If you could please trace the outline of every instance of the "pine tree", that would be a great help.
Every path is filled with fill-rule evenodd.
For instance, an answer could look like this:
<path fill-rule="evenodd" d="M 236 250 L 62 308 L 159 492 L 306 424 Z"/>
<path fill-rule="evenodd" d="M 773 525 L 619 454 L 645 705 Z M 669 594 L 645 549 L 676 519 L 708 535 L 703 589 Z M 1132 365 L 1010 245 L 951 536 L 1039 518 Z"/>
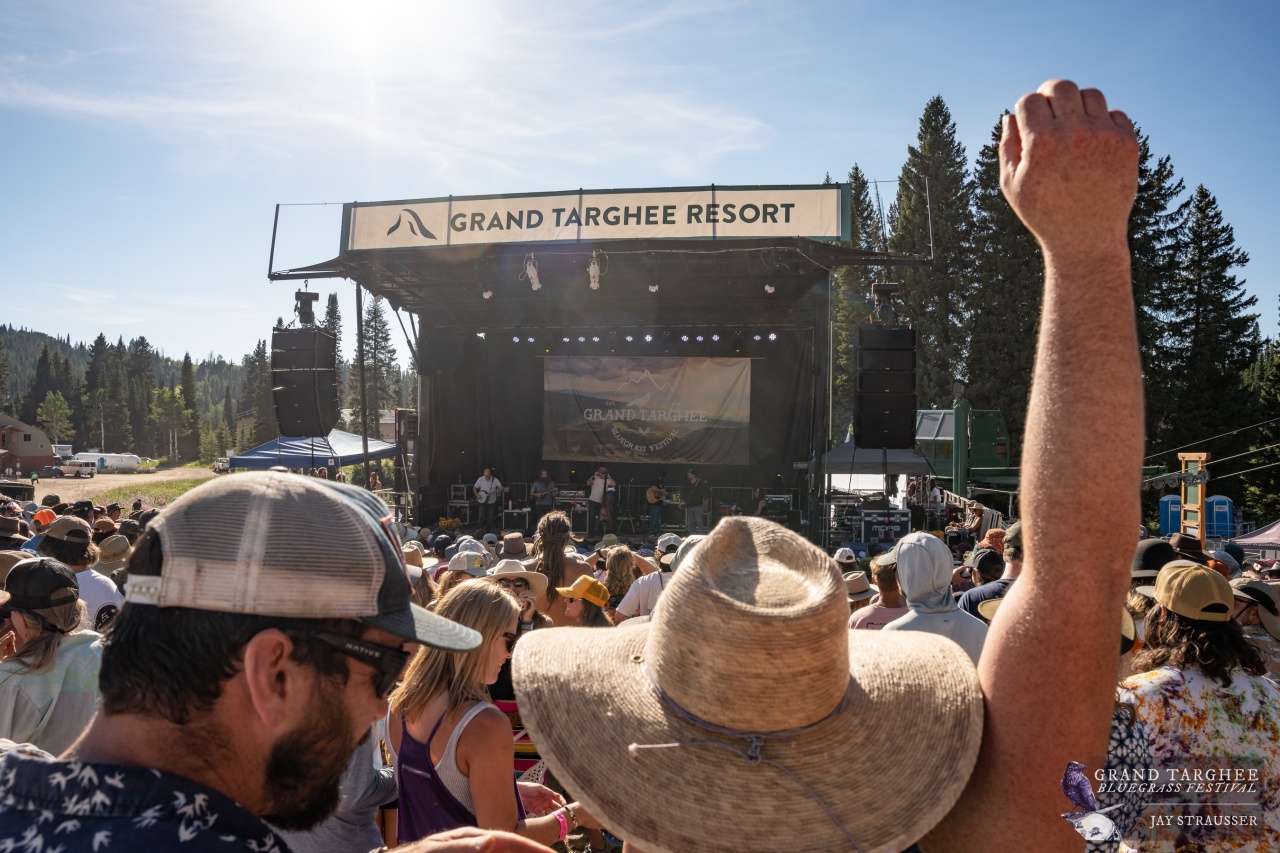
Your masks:
<path fill-rule="evenodd" d="M 106 395 L 104 408 L 105 446 L 101 448 L 101 452 L 122 453 L 133 452 L 133 439 L 132 428 L 126 403 L 128 382 L 122 357 L 117 354 L 110 359 L 104 372 L 104 378 Z"/>
<path fill-rule="evenodd" d="M 246 358 L 246 398 L 252 409 L 254 425 L 251 441 L 254 446 L 276 439 L 279 435 L 279 427 L 274 405 L 269 354 L 265 340 L 260 340 L 251 355 Z"/>
<path fill-rule="evenodd" d="M 223 425 L 229 434 L 233 434 L 235 430 L 235 416 L 236 414 L 233 403 L 230 384 L 229 383 L 224 386 L 224 395 L 222 417 Z"/>
<path fill-rule="evenodd" d="M 389 326 L 380 302 L 375 299 L 366 311 L 363 327 L 366 368 L 366 388 L 367 412 L 360 407 L 358 362 L 351 370 L 351 386 L 349 390 L 351 395 L 355 433 L 378 439 L 380 413 L 383 409 L 395 406 L 399 398 L 398 368 L 396 364 L 396 351 L 393 345 Z"/>
<path fill-rule="evenodd" d="M 0 340 L 0 412 L 6 412 L 10 411 L 9 389 L 10 387 L 10 375 L 9 358 L 4 346 L 3 340 Z"/>
<path fill-rule="evenodd" d="M 1161 432 L 1168 446 L 1176 446 L 1229 431 L 1250 421 L 1252 402 L 1241 378 L 1259 353 L 1258 315 L 1247 311 L 1256 304 L 1256 297 L 1246 295 L 1242 283 L 1231 271 L 1248 263 L 1248 254 L 1236 247 L 1233 228 L 1226 223 L 1214 196 L 1202 185 L 1197 187 L 1183 209 L 1175 231 L 1176 249 L 1172 279 L 1159 289 L 1159 298 L 1167 313 L 1167 337 L 1163 346 L 1169 375 L 1161 392 L 1169 397 L 1169 414 Z M 1241 434 L 1217 440 L 1209 450 L 1220 457 L 1244 450 L 1252 436 Z M 1226 495 L 1238 490 L 1238 480 L 1221 489 Z M 1176 456 L 1158 460 L 1176 467 Z"/>
<path fill-rule="evenodd" d="M 1139 184 L 1128 227 L 1135 306 L 1140 350 L 1146 387 L 1145 402 L 1148 443 L 1153 447 L 1169 446 L 1162 431 L 1170 421 L 1172 399 L 1162 391 L 1178 378 L 1169 371 L 1173 360 L 1167 348 L 1177 343 L 1169 335 L 1168 321 L 1172 307 L 1165 302 L 1165 292 L 1175 276 L 1177 226 L 1189 201 L 1178 203 L 1185 190 L 1183 179 L 1176 178 L 1170 158 L 1165 156 L 1154 162 L 1149 137 L 1139 132 Z"/>
<path fill-rule="evenodd" d="M 1021 441 L 1027 408 L 1043 290 L 1043 262 L 1037 242 L 1012 209 L 1001 191 L 998 155 L 1002 124 L 997 123 L 990 142 L 980 150 L 974 172 L 973 286 L 967 297 L 969 345 L 963 369 L 968 383 L 967 396 L 975 408 L 1000 410 L 1015 446 Z"/>
<path fill-rule="evenodd" d="M 1240 470 L 1261 468 L 1243 476 L 1243 508 L 1247 516 L 1258 520 L 1260 525 L 1280 517 L 1280 463 L 1280 449 L 1272 446 L 1280 444 L 1280 422 L 1267 423 L 1251 432 L 1251 448 L 1268 448 L 1249 458 Z M 1247 388 L 1255 397 L 1259 421 L 1280 417 L 1280 347 L 1270 343 L 1261 353 L 1250 378 L 1246 380 Z"/>
<path fill-rule="evenodd" d="M 832 315 L 834 330 L 834 379 L 832 418 L 836 442 L 842 441 L 853 420 L 856 389 L 856 326 L 866 321 L 872 309 L 872 286 L 876 273 L 874 268 L 863 266 L 838 267 L 834 273 Z M 862 250 L 884 250 L 880 218 L 871 199 L 871 183 L 856 163 L 848 173 L 851 195 L 851 248 Z"/>
<path fill-rule="evenodd" d="M 964 325 L 964 295 L 968 279 L 969 242 L 972 230 L 971 196 L 965 149 L 956 138 L 955 124 L 941 96 L 934 96 L 926 106 L 920 122 L 917 145 L 909 147 L 907 160 L 901 172 L 896 203 L 896 214 L 890 248 L 895 252 L 929 256 L 932 234 L 934 262 L 929 266 L 903 268 L 900 272 L 903 311 L 916 327 L 918 344 L 917 373 L 918 404 L 921 408 L 950 405 L 956 368 L 966 348 Z"/>
<path fill-rule="evenodd" d="M 338 428 L 345 429 L 345 425 L 341 420 L 341 413 L 344 403 L 343 383 L 345 371 L 342 350 L 342 323 L 337 293 L 330 293 L 327 299 L 326 308 L 322 326 L 333 336 L 336 355 L 335 366 L 335 385 L 333 406 L 339 413 L 339 419 Z"/>
<path fill-rule="evenodd" d="M 71 427 L 71 409 L 67 402 L 59 392 L 49 391 L 37 411 L 37 422 L 54 443 L 61 443 L 70 435 Z"/>
<path fill-rule="evenodd" d="M 106 339 L 104 334 L 100 333 L 89 349 L 89 358 L 85 376 L 85 384 L 89 392 L 101 387 L 101 376 L 109 354 L 110 346 Z"/>
<path fill-rule="evenodd" d="M 23 396 L 17 419 L 25 423 L 34 423 L 37 416 L 37 409 L 50 391 L 56 390 L 54 383 L 52 357 L 47 343 L 45 343 L 38 358 L 34 374 Z"/>
<path fill-rule="evenodd" d="M 183 360 L 180 379 L 181 398 L 186 411 L 187 425 L 179 444 L 179 452 L 182 458 L 190 460 L 198 457 L 200 450 L 200 419 L 196 401 L 197 396 L 194 367 L 190 354 L 186 353 Z"/>
<path fill-rule="evenodd" d="M 155 370 L 155 351 L 143 335 L 130 341 L 125 366 L 128 384 L 127 406 L 136 447 L 146 455 L 157 455 L 151 420 L 151 404 L 156 385 Z"/>

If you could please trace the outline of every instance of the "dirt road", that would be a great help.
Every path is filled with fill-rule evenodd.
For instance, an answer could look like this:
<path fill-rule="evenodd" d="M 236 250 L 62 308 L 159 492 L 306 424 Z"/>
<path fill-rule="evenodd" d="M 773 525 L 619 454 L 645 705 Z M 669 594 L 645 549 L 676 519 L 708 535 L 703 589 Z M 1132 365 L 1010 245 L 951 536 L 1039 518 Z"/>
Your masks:
<path fill-rule="evenodd" d="M 136 483 L 140 489 L 149 484 L 174 480 L 211 478 L 215 476 L 209 467 L 197 468 L 174 468 L 162 470 L 152 474 L 99 474 L 91 478 L 66 477 L 40 480 L 36 490 L 36 503 L 40 502 L 45 495 L 50 493 L 57 494 L 62 501 L 70 503 L 82 499 L 90 499 L 111 489 Z"/>

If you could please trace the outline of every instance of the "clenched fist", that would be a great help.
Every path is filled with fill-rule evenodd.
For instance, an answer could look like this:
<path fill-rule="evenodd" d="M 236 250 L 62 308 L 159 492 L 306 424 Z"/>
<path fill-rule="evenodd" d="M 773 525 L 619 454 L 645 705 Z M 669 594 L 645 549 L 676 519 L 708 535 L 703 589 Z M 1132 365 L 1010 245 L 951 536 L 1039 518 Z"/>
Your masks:
<path fill-rule="evenodd" d="M 1052 79 L 1018 101 L 1014 115 L 1005 115 L 999 152 L 1002 191 L 1017 214 L 1037 237 L 1046 253 L 1066 258 L 1116 249 L 1126 250 L 1127 221 L 1137 189 L 1138 144 L 1132 124 L 1122 111 L 1108 109 L 1104 94 L 1094 88 L 1081 90 L 1070 81 Z"/>

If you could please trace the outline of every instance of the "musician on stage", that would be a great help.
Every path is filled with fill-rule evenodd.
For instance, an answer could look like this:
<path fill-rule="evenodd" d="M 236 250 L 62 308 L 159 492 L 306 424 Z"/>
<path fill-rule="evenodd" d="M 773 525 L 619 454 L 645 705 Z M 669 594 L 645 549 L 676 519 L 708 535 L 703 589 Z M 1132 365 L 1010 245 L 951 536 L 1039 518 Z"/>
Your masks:
<path fill-rule="evenodd" d="M 710 503 L 710 485 L 692 470 L 687 473 L 688 485 L 682 490 L 686 511 L 686 522 L 689 535 L 706 533 L 706 523 L 705 519 Z"/>
<path fill-rule="evenodd" d="M 539 475 L 538 479 L 531 484 L 530 491 L 532 516 L 531 523 L 532 528 L 536 529 L 540 519 L 554 509 L 554 500 L 559 494 L 558 485 L 551 479 L 548 470 L 542 470 Z"/>
<path fill-rule="evenodd" d="M 651 480 L 646 492 L 646 500 L 648 505 L 649 517 L 648 535 L 652 538 L 656 538 L 660 533 L 663 504 L 667 497 L 663 479 L 658 477 Z"/>
<path fill-rule="evenodd" d="M 605 504 L 608 489 L 616 489 L 616 482 L 609 474 L 606 467 L 602 465 L 588 480 L 586 484 L 587 493 L 588 523 L 588 535 L 594 535 L 599 532 L 597 523 Z"/>
<path fill-rule="evenodd" d="M 482 475 L 473 486 L 473 495 L 479 506 L 479 514 L 478 527 L 486 532 L 493 532 L 495 528 L 494 521 L 495 510 L 498 504 L 503 487 L 501 483 L 492 473 L 490 468 L 485 468 Z"/>

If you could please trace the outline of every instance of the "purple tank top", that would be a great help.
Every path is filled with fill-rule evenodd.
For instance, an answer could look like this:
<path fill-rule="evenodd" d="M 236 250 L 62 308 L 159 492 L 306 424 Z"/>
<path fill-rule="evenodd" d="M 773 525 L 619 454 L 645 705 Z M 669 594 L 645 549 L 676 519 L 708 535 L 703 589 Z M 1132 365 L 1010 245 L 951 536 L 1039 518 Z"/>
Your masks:
<path fill-rule="evenodd" d="M 403 718 L 401 744 L 397 757 L 397 790 L 399 799 L 397 817 L 397 838 L 399 845 L 411 842 L 432 834 L 467 826 L 476 827 L 476 818 L 449 790 L 439 776 L 431 759 L 429 746 L 444 719 L 443 714 L 432 729 L 425 743 L 420 743 L 409 734 Z M 523 821 L 526 815 L 516 787 L 518 819 Z"/>

